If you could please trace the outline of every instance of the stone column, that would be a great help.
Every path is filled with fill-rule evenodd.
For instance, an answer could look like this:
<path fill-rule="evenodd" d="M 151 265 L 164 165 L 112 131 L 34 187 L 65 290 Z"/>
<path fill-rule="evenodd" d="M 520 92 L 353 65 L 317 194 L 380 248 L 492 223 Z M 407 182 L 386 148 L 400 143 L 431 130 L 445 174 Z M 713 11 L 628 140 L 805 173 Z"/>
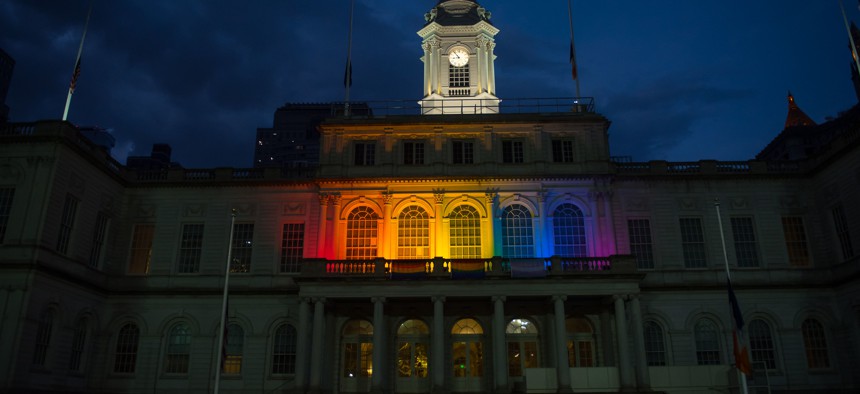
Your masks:
<path fill-rule="evenodd" d="M 537 241 L 536 244 L 535 256 L 540 257 L 538 256 L 550 257 L 550 251 L 548 247 L 550 240 L 546 237 L 550 237 L 553 235 L 545 230 L 546 222 L 545 218 L 546 214 L 546 202 L 547 194 L 544 190 L 537 193 L 538 206 L 537 219 L 537 226 L 535 226 L 535 237 Z"/>
<path fill-rule="evenodd" d="M 440 257 L 447 253 L 447 247 L 443 243 L 450 238 L 444 236 L 443 221 L 444 212 L 443 211 L 443 204 L 445 195 L 444 190 L 434 190 L 435 210 L 436 208 L 435 217 L 435 241 L 436 239 L 434 255 L 430 257 Z"/>
<path fill-rule="evenodd" d="M 486 70 L 486 38 L 479 37 L 476 41 L 476 60 L 474 68 L 478 75 L 477 82 L 477 93 L 479 94 L 486 91 L 486 76 L 484 70 Z"/>
<path fill-rule="evenodd" d="M 431 45 L 427 42 L 422 43 L 422 48 L 424 51 L 424 95 L 425 97 L 432 93 L 431 80 L 431 64 L 432 60 L 431 53 Z"/>
<path fill-rule="evenodd" d="M 431 298 L 434 305 L 434 315 L 431 340 L 432 344 L 432 353 L 430 354 L 431 362 L 431 373 L 433 381 L 432 392 L 445 392 L 445 356 L 444 345 L 445 341 L 444 318 L 444 305 L 445 297 L 441 296 L 434 296 Z"/>
<path fill-rule="evenodd" d="M 325 247 L 326 243 L 326 233 L 327 211 L 329 196 L 323 192 L 318 195 L 320 205 L 320 209 L 318 233 L 317 254 L 316 258 L 326 258 L 326 251 Z"/>
<path fill-rule="evenodd" d="M 310 299 L 305 297 L 299 298 L 298 309 L 298 315 L 299 319 L 297 333 L 296 367 L 295 368 L 295 386 L 299 392 L 304 392 L 306 388 L 308 371 L 307 372 L 308 362 L 308 355 L 313 352 L 322 352 L 322 349 L 313 349 L 309 352 L 308 346 L 309 328 L 309 320 L 310 308 L 309 303 Z"/>
<path fill-rule="evenodd" d="M 571 387 L 570 374 L 568 360 L 567 349 L 566 326 L 565 321 L 566 319 L 564 303 L 567 297 L 561 295 L 557 295 L 552 297 L 555 315 L 556 353 L 557 380 L 559 393 L 567 393 L 572 392 Z"/>
<path fill-rule="evenodd" d="M 384 204 L 383 221 L 383 227 L 381 232 L 378 237 L 378 246 L 382 249 L 378 252 L 386 259 L 392 259 L 394 255 L 392 251 L 392 244 L 396 242 L 396 236 L 391 215 L 392 209 L 392 204 L 391 204 L 393 195 L 390 193 L 383 193 L 382 196 Z"/>
<path fill-rule="evenodd" d="M 495 41 L 490 41 L 488 45 L 488 53 L 487 58 L 489 70 L 488 71 L 488 93 L 495 96 L 495 83 L 494 60 L 495 56 L 494 53 L 494 49 L 496 45 Z"/>
<path fill-rule="evenodd" d="M 488 241 L 489 245 L 483 247 L 485 257 L 489 257 L 501 255 L 501 251 L 496 249 L 501 249 L 501 244 L 496 242 L 494 229 L 496 220 L 495 213 L 495 199 L 498 194 L 492 191 L 487 191 L 485 194 L 485 205 L 487 213 L 487 219 L 488 225 L 486 226 L 487 234 L 482 241 Z"/>
<path fill-rule="evenodd" d="M 374 303 L 373 324 L 373 351 L 372 355 L 373 371 L 371 381 L 371 392 L 376 393 L 380 393 L 384 391 L 383 385 L 385 368 L 384 363 L 386 351 L 385 350 L 385 337 L 386 339 L 385 328 L 384 308 L 385 297 L 374 297 L 370 299 Z"/>
<path fill-rule="evenodd" d="M 324 308 L 325 298 L 314 298 L 313 301 L 315 303 L 314 307 L 313 326 L 311 346 L 310 381 L 310 392 L 315 393 L 320 393 L 322 370 L 322 363 L 324 327 Z"/>
<path fill-rule="evenodd" d="M 650 379 L 649 370 L 645 353 L 644 336 L 644 326 L 642 316 L 639 293 L 630 295 L 630 305 L 632 316 L 634 348 L 635 349 L 636 375 L 636 383 L 639 389 L 650 388 Z"/>
<path fill-rule="evenodd" d="M 342 242 L 340 239 L 340 226 L 341 204 L 342 196 L 338 193 L 330 196 L 333 203 L 333 216 L 331 238 L 328 242 L 331 253 L 330 259 L 341 259 L 345 258 L 344 254 L 346 250 L 340 246 Z"/>
<path fill-rule="evenodd" d="M 628 332 L 625 311 L 624 299 L 627 297 L 623 295 L 613 295 L 615 311 L 618 349 L 619 360 L 617 364 L 618 366 L 622 389 L 630 389 L 633 385 L 633 381 L 630 357 L 629 352 Z"/>
<path fill-rule="evenodd" d="M 494 307 L 493 323 L 492 327 L 493 343 L 493 359 L 495 382 L 495 392 L 499 393 L 508 391 L 508 382 L 505 337 L 504 303 L 507 297 L 501 296 L 493 296 L 492 299 Z"/>
<path fill-rule="evenodd" d="M 435 93 L 441 94 L 441 55 L 440 51 L 441 43 L 438 39 L 432 39 L 427 41 L 431 46 L 432 50 L 431 61 L 432 88 L 432 92 Z"/>

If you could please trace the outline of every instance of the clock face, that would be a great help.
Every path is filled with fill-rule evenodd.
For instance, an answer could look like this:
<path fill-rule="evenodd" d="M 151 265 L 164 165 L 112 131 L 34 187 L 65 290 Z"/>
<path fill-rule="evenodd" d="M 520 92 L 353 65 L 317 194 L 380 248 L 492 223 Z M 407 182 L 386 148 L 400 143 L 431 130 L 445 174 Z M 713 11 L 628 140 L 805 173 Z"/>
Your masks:
<path fill-rule="evenodd" d="M 449 56 L 448 56 L 450 64 L 456 67 L 462 67 L 468 64 L 469 58 L 469 54 L 467 50 L 463 48 L 456 48 L 449 52 Z"/>

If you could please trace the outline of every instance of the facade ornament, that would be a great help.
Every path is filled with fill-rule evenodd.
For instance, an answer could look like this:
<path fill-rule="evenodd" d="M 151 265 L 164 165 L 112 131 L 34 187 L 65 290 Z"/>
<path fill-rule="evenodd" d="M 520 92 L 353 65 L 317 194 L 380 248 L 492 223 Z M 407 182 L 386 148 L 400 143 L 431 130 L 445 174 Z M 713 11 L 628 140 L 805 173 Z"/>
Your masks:
<path fill-rule="evenodd" d="M 490 41 L 488 38 L 484 37 L 478 37 L 476 40 L 477 46 L 481 49 L 487 49 Z"/>
<path fill-rule="evenodd" d="M 330 197 L 329 194 L 325 193 L 319 193 L 318 197 L 320 205 L 322 206 L 326 206 L 328 203 Z"/>
<path fill-rule="evenodd" d="M 426 22 L 431 22 L 435 20 L 437 16 L 437 10 L 434 6 L 428 13 L 425 13 L 424 17 Z"/>
<path fill-rule="evenodd" d="M 491 15 L 492 13 L 488 11 L 483 7 L 479 6 L 477 9 L 478 16 L 482 18 L 481 19 L 489 21 L 491 19 Z"/>
<path fill-rule="evenodd" d="M 498 193 L 494 190 L 490 189 L 489 188 L 485 194 L 485 200 L 487 204 L 492 204 L 498 195 Z"/>
<path fill-rule="evenodd" d="M 445 190 L 443 189 L 434 189 L 433 192 L 434 199 L 437 205 L 438 204 L 442 204 L 444 200 L 445 194 Z"/>
<path fill-rule="evenodd" d="M 392 201 L 393 195 L 393 193 L 391 192 L 383 192 L 382 194 L 382 198 L 385 205 L 390 205 Z"/>
<path fill-rule="evenodd" d="M 330 200 L 332 201 L 333 205 L 340 205 L 340 204 L 342 197 L 340 193 L 333 193 L 329 195 Z"/>

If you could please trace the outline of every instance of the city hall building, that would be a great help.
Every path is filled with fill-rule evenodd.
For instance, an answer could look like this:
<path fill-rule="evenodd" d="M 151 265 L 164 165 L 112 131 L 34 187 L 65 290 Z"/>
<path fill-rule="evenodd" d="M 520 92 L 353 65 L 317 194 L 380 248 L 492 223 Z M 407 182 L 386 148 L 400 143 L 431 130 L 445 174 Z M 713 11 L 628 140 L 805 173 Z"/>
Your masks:
<path fill-rule="evenodd" d="M 742 345 L 747 346 L 754 373 L 746 379 L 751 392 L 846 393 L 860 390 L 860 314 L 860 108 L 817 126 L 790 97 L 786 127 L 755 159 L 739 162 L 634 162 L 611 159 L 608 143 L 609 120 L 597 112 L 590 98 L 529 102 L 499 99 L 496 92 L 494 26 L 486 9 L 471 0 L 446 0 L 429 11 L 419 32 L 424 72 L 423 95 L 413 113 L 393 115 L 365 106 L 355 114 L 341 107 L 316 123 L 318 157 L 291 156 L 314 164 L 309 171 L 286 167 L 187 169 L 169 165 L 169 153 L 142 166 L 121 165 L 69 123 L 58 121 L 8 124 L 0 136 L 0 393 L 207 393 L 213 391 L 216 368 L 221 368 L 221 393 L 331 393 L 628 392 L 715 393 L 739 392 L 722 237 L 743 319 Z M 222 291 L 229 264 L 229 296 L 224 361 L 219 364 Z"/>

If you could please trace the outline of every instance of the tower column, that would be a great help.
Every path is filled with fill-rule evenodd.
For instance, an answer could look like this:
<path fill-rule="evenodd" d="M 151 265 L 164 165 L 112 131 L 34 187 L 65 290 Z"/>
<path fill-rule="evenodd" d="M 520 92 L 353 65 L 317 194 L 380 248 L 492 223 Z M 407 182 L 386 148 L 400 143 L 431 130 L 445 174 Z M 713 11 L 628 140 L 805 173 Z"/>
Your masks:
<path fill-rule="evenodd" d="M 431 51 L 431 46 L 427 41 L 421 45 L 424 51 L 423 64 L 424 62 L 424 96 L 426 97 L 432 93 L 432 83 L 431 79 L 432 71 L 431 66 L 432 62 Z"/>
<path fill-rule="evenodd" d="M 314 298 L 313 301 L 315 303 L 314 307 L 313 326 L 311 346 L 310 381 L 310 392 L 315 393 L 319 393 L 321 384 L 322 368 L 323 341 L 324 329 L 324 308 L 325 298 Z"/>
<path fill-rule="evenodd" d="M 478 74 L 478 94 L 488 91 L 488 79 L 487 75 L 488 71 L 488 66 L 487 45 L 489 41 L 484 37 L 478 37 L 476 41 L 477 46 L 476 53 L 478 60 L 476 66 L 476 70 Z"/>
<path fill-rule="evenodd" d="M 445 297 L 441 296 L 435 296 L 431 298 L 434 308 L 434 314 L 431 341 L 432 343 L 431 364 L 431 371 L 433 382 L 432 392 L 445 392 L 445 372 L 444 345 L 445 341 L 444 318 L 444 305 Z"/>
<path fill-rule="evenodd" d="M 622 389 L 633 387 L 633 381 L 630 358 L 629 351 L 628 333 L 624 301 L 627 296 L 619 295 L 613 295 L 615 313 L 618 349 L 619 358 L 618 365 Z"/>
<path fill-rule="evenodd" d="M 318 230 L 317 253 L 317 258 L 327 258 L 325 249 L 326 241 L 326 233 L 327 211 L 329 196 L 324 193 L 320 193 L 318 197 L 320 205 L 319 224 Z"/>
<path fill-rule="evenodd" d="M 441 82 L 440 77 L 441 71 L 441 54 L 440 50 L 441 46 L 441 42 L 437 39 L 433 39 L 428 41 L 432 48 L 432 55 L 431 59 L 432 63 L 432 92 L 434 93 L 441 94 Z"/>
<path fill-rule="evenodd" d="M 494 51 L 496 44 L 494 41 L 490 41 L 488 45 L 488 93 L 494 96 L 496 95 L 495 86 L 495 81 L 494 62 L 495 58 Z"/>
<path fill-rule="evenodd" d="M 554 307 L 555 318 L 556 352 L 557 384 L 559 393 L 571 393 L 570 372 L 568 362 L 564 303 L 567 297 L 560 295 L 552 296 Z"/>
<path fill-rule="evenodd" d="M 493 339 L 493 357 L 495 384 L 495 392 L 499 393 L 508 391 L 508 379 L 506 362 L 505 341 L 504 308 L 504 303 L 507 297 L 501 296 L 493 296 L 492 300 L 494 308 L 492 331 Z"/>
<path fill-rule="evenodd" d="M 310 299 L 305 297 L 299 298 L 298 311 L 298 317 L 299 319 L 297 333 L 296 365 L 295 370 L 295 385 L 299 392 L 303 392 L 306 389 L 307 379 L 308 356 L 310 352 L 308 351 L 309 323 L 310 306 L 309 305 Z"/>
<path fill-rule="evenodd" d="M 373 323 L 373 351 L 372 355 L 373 369 L 371 380 L 371 392 L 378 393 L 383 392 L 384 373 L 387 368 L 384 366 L 385 354 L 384 346 L 386 337 L 385 334 L 384 307 L 385 297 L 373 297 L 371 300 L 374 306 Z"/>

